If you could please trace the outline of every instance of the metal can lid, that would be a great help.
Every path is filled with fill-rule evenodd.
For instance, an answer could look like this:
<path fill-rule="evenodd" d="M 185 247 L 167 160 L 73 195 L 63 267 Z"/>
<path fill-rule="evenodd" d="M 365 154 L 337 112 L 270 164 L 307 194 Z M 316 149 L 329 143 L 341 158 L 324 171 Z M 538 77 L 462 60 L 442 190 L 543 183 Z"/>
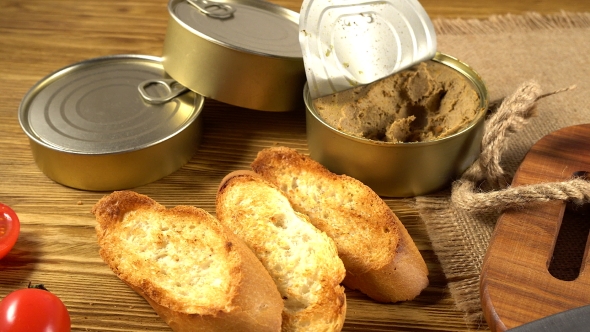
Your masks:
<path fill-rule="evenodd" d="M 170 12 L 190 30 L 206 39 L 226 47 L 248 52 L 278 57 L 302 58 L 298 37 L 298 14 L 280 6 L 265 1 L 255 0 L 219 0 L 215 2 L 204 0 L 188 0 L 176 1 L 172 0 L 170 4 Z"/>
<path fill-rule="evenodd" d="M 165 73 L 160 58 L 140 55 L 115 55 L 88 60 L 68 66 L 47 76 L 30 89 L 21 102 L 19 113 L 19 119 L 21 126 L 30 139 L 45 147 L 62 152 L 89 155 L 110 154 L 134 151 L 154 145 L 175 135 L 191 124 L 200 112 L 204 98 L 197 95 L 193 98 L 177 98 L 172 102 L 146 101 L 141 95 L 140 90 L 156 96 L 168 93 L 160 84 L 145 84 L 141 86 L 142 82 L 165 78 Z"/>
<path fill-rule="evenodd" d="M 356 0 L 304 0 L 300 16 L 300 41 L 311 97 L 315 98 L 349 89 L 355 86 L 371 83 L 422 61 L 433 58 L 436 53 L 436 37 L 433 24 L 424 9 L 417 0 L 360 1 Z"/>

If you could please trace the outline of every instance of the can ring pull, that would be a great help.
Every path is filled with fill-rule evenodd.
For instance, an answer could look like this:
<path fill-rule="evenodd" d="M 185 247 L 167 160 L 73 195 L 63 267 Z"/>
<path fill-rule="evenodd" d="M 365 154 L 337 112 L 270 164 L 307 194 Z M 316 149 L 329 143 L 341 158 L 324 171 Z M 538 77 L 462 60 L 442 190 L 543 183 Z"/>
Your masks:
<path fill-rule="evenodd" d="M 188 91 L 188 89 L 173 79 L 150 79 L 140 83 L 138 87 L 139 92 L 143 99 L 147 102 L 151 104 L 162 104 L 167 102 Z M 165 86 L 166 92 L 164 96 L 157 96 L 151 95 L 147 92 L 146 87 L 156 85 Z"/>
<path fill-rule="evenodd" d="M 189 4 L 199 9 L 201 12 L 210 17 L 220 19 L 224 19 L 231 18 L 236 10 L 235 8 L 227 4 L 223 3 L 205 0 L 186 0 Z M 216 11 L 212 11 L 211 9 L 217 9 Z"/>

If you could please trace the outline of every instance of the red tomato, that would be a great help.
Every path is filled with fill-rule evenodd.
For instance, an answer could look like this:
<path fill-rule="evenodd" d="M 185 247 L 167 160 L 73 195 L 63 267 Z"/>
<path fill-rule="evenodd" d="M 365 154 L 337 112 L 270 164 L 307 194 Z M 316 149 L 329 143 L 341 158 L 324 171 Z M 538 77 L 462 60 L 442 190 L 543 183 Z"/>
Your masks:
<path fill-rule="evenodd" d="M 0 204 L 0 259 L 2 259 L 12 248 L 16 242 L 20 231 L 20 223 L 18 218 L 15 212 L 9 207 L 1 203 Z"/>
<path fill-rule="evenodd" d="M 71 323 L 69 314 L 66 307 L 57 296 L 46 290 L 33 288 L 27 288 L 14 291 L 6 296 L 0 303 L 0 331 L 5 332 L 69 332 L 71 328 Z"/>

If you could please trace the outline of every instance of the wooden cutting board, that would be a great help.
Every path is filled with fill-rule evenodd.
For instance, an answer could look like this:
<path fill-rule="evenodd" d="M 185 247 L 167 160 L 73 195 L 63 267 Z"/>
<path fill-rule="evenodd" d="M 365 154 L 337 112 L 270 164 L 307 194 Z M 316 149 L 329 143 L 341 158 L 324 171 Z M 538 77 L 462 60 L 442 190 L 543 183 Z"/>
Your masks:
<path fill-rule="evenodd" d="M 566 223 L 583 222 L 590 223 L 590 219 L 574 217 L 587 211 L 585 207 L 570 208 L 564 202 L 553 201 L 544 203 L 536 203 L 523 209 L 503 213 L 498 221 L 484 260 L 480 286 L 482 305 L 486 319 L 492 331 L 503 331 L 560 312 L 590 303 L 590 296 L 589 245 L 587 228 L 582 227 L 584 234 L 573 234 L 584 238 L 579 248 L 571 248 L 575 241 L 557 241 L 558 236 L 563 239 Z M 518 186 L 537 183 L 569 180 L 581 172 L 590 171 L 590 124 L 564 128 L 548 135 L 537 142 L 526 156 L 513 179 L 512 186 Z M 577 263 L 580 267 L 578 275 L 571 278 L 563 277 L 551 269 L 563 260 L 576 261 L 576 254 L 580 257 Z M 566 248 L 567 255 L 557 255 L 562 248 Z M 563 216 L 574 216 L 569 220 Z"/>

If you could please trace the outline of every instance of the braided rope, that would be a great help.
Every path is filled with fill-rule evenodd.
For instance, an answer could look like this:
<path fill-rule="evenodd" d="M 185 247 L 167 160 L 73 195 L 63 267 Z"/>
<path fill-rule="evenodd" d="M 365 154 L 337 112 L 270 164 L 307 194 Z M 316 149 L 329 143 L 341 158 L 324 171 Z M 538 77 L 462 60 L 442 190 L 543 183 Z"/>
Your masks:
<path fill-rule="evenodd" d="M 515 93 L 504 100 L 496 112 L 487 121 L 482 142 L 482 151 L 478 160 L 465 172 L 461 178 L 453 184 L 451 199 L 451 205 L 466 212 L 478 212 L 495 211 L 500 212 L 510 208 L 517 208 L 533 202 L 545 202 L 553 200 L 571 201 L 580 205 L 590 201 L 590 183 L 582 178 L 576 178 L 566 181 L 535 184 L 513 187 L 509 187 L 509 179 L 500 164 L 501 156 L 507 147 L 507 138 L 510 134 L 520 130 L 535 113 L 536 100 L 561 92 L 571 90 L 574 86 L 549 93 L 543 95 L 539 86 L 535 81 L 525 83 L 518 88 Z M 483 183 L 492 190 L 484 192 L 476 188 Z"/>
<path fill-rule="evenodd" d="M 459 186 L 455 187 L 457 191 L 454 195 L 452 202 L 453 206 L 467 212 L 479 213 L 492 210 L 499 212 L 512 208 L 518 208 L 533 202 L 546 202 L 554 200 L 569 201 L 580 205 L 590 201 L 590 183 L 584 179 L 580 178 L 575 178 L 570 180 L 561 182 L 552 182 L 513 187 L 497 191 L 483 192 L 475 192 L 474 187 L 472 182 L 466 182 Z"/>

